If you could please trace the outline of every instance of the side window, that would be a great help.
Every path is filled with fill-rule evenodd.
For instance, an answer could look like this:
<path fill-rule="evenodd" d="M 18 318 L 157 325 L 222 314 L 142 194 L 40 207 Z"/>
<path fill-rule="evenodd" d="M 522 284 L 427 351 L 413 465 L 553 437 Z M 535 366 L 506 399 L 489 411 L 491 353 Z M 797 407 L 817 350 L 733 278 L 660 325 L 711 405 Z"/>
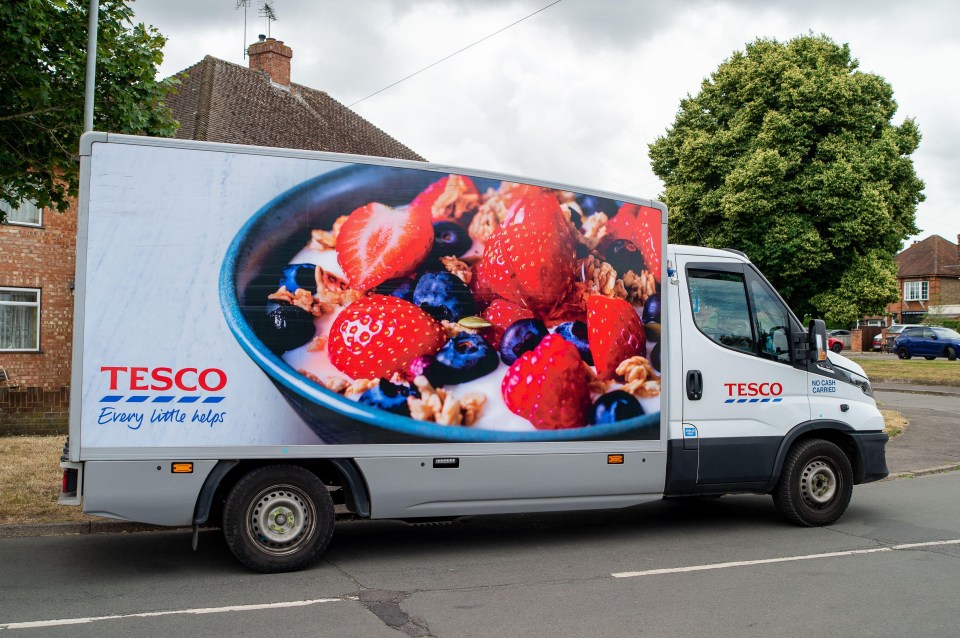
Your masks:
<path fill-rule="evenodd" d="M 690 269 L 688 273 L 688 281 L 694 320 L 699 330 L 712 340 L 728 348 L 752 354 L 756 353 L 756 341 L 751 327 L 744 275 L 740 273 Z"/>
<path fill-rule="evenodd" d="M 772 290 L 759 279 L 751 278 L 750 289 L 754 304 L 754 312 L 761 356 L 784 363 L 791 363 L 791 328 L 790 313 Z"/>

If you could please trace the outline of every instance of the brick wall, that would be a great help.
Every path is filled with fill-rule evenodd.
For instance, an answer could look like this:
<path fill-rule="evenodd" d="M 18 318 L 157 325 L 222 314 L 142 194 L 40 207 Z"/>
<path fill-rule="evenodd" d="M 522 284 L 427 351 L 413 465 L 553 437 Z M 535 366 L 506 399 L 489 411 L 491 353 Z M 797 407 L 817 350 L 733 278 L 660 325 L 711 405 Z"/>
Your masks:
<path fill-rule="evenodd" d="M 42 227 L 0 224 L 0 286 L 39 288 L 41 292 L 40 325 L 40 351 L 27 353 L 0 352 L 0 367 L 6 372 L 7 382 L 0 381 L 0 434 L 15 433 L 22 429 L 31 429 L 36 432 L 66 431 L 71 364 L 74 293 L 70 286 L 75 276 L 75 255 L 77 220 L 77 211 L 75 201 L 65 213 L 43 210 Z"/>

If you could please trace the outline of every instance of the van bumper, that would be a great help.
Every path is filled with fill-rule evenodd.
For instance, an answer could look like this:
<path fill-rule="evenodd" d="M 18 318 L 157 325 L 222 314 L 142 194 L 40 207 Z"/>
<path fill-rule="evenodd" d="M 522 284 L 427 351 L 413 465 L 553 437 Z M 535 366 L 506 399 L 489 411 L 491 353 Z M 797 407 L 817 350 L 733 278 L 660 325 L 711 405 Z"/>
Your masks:
<path fill-rule="evenodd" d="M 861 462 L 861 467 L 855 478 L 855 484 L 872 482 L 886 478 L 889 474 L 885 456 L 885 447 L 890 437 L 885 432 L 871 432 L 869 433 L 852 433 L 853 438 L 857 445 Z"/>

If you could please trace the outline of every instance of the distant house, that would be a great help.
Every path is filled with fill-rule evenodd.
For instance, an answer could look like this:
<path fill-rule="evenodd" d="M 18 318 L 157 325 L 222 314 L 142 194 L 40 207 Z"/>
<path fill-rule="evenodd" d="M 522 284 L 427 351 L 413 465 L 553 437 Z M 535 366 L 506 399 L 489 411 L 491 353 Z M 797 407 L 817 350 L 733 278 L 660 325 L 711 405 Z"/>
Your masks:
<path fill-rule="evenodd" d="M 960 234 L 957 245 L 942 237 L 934 235 L 912 245 L 897 255 L 900 300 L 886 307 L 886 311 L 897 323 L 918 323 L 925 318 L 936 318 L 953 319 L 960 318 Z"/>
<path fill-rule="evenodd" d="M 8 222 L 0 226 L 0 434 L 66 432 L 71 367 L 77 211 L 75 201 L 65 213 L 46 212 L 24 201 L 19 208 L 8 210 Z M 292 49 L 274 38 L 262 38 L 248 48 L 249 68 L 208 56 L 181 73 L 178 91 L 166 100 L 181 125 L 176 137 L 184 139 L 338 152 L 415 160 L 422 157 L 324 92 L 290 82 Z"/>

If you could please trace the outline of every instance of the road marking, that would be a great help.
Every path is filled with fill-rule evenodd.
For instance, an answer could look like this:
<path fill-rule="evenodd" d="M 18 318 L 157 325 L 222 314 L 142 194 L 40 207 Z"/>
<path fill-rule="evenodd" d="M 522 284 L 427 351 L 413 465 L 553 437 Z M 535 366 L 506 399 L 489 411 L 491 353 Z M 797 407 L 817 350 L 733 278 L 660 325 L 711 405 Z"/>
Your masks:
<path fill-rule="evenodd" d="M 357 600 L 356 596 L 342 598 L 325 598 L 308 600 L 292 601 L 207 608 L 200 608 L 113 615 L 93 617 L 61 619 L 0 624 L 0 630 L 9 629 L 24 629 L 83 624 L 102 621 L 132 618 L 146 618 L 173 615 L 195 615 L 283 608 L 301 607 L 346 600 Z"/>
<path fill-rule="evenodd" d="M 903 544 L 893 546 L 805 555 L 790 556 L 764 559 L 727 562 L 679 567 L 627 572 L 612 573 L 611 576 L 615 578 L 626 578 L 657 575 L 682 573 L 758 565 L 857 555 L 897 551 L 924 547 L 960 544 L 960 539 Z"/>

